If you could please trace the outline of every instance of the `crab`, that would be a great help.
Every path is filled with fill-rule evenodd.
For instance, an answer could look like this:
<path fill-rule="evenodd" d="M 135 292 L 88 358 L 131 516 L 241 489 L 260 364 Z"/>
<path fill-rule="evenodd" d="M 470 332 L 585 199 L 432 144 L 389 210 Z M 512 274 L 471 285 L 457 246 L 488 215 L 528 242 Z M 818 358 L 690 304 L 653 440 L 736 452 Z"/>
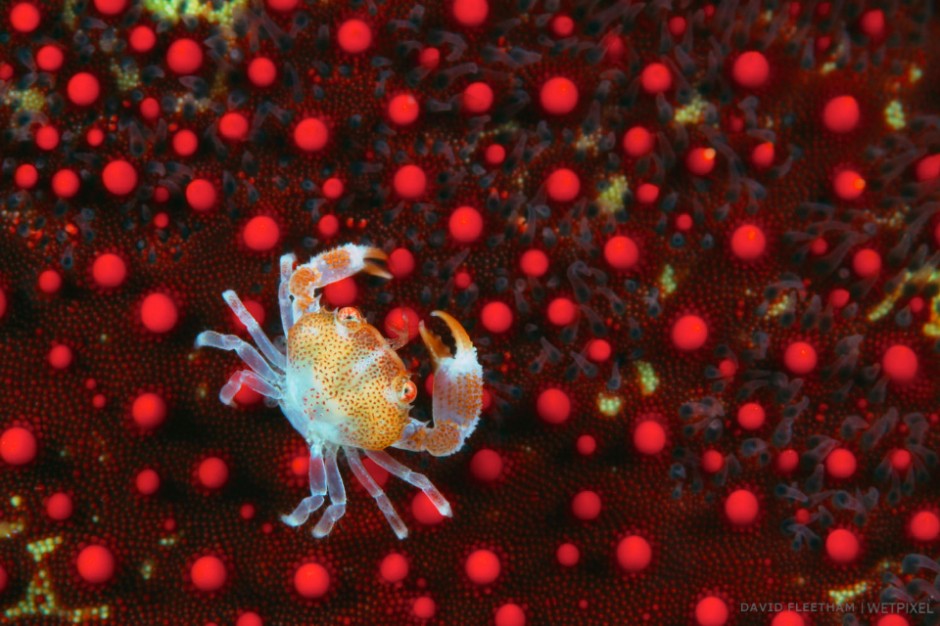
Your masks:
<path fill-rule="evenodd" d="M 445 457 L 461 449 L 478 424 L 482 403 L 482 369 L 468 334 L 457 320 L 441 310 L 431 313 L 449 327 L 456 347 L 453 353 L 437 335 L 419 323 L 419 332 L 433 360 L 432 424 L 409 417 L 418 390 L 396 350 L 406 344 L 407 334 L 388 340 L 352 306 L 330 311 L 320 304 L 318 291 L 327 285 L 362 272 L 386 278 L 392 277 L 378 262 L 387 260 L 385 253 L 376 248 L 347 244 L 319 254 L 295 269 L 296 257 L 288 253 L 280 258 L 279 307 L 284 336 L 273 343 L 233 290 L 224 291 L 223 298 L 244 326 L 258 348 L 236 336 L 206 330 L 197 336 L 195 345 L 234 351 L 248 367 L 233 374 L 218 394 L 221 401 L 228 406 L 243 385 L 263 395 L 270 406 L 277 405 L 309 447 L 309 494 L 281 521 L 298 528 L 329 499 L 329 504 L 312 530 L 314 537 L 326 537 L 346 511 L 346 492 L 337 459 L 341 450 L 354 476 L 375 501 L 399 539 L 407 537 L 409 531 L 388 498 L 363 465 L 362 454 L 393 475 L 421 490 L 443 516 L 452 516 L 451 505 L 427 477 L 408 468 L 385 451 L 388 447 Z"/>

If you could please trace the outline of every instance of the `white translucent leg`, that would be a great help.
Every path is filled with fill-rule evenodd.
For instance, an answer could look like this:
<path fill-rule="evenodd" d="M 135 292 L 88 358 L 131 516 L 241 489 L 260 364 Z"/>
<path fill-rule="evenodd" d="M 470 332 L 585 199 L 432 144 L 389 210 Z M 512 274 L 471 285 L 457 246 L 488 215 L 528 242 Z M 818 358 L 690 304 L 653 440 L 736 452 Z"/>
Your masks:
<path fill-rule="evenodd" d="M 253 371 L 266 381 L 273 384 L 283 376 L 276 373 L 255 348 L 243 340 L 233 335 L 223 335 L 214 331 L 204 331 L 197 336 L 195 344 L 197 348 L 207 346 L 225 350 L 234 351 Z"/>
<path fill-rule="evenodd" d="M 385 493 L 368 472 L 362 463 L 357 449 L 349 447 L 343 448 L 349 462 L 352 472 L 366 490 L 375 500 L 377 505 L 384 515 L 398 538 L 403 539 L 409 535 L 407 527 L 395 510 L 392 504 Z"/>
<path fill-rule="evenodd" d="M 294 254 L 285 254 L 280 259 L 280 281 L 278 293 L 279 307 L 283 331 L 285 336 L 293 325 L 295 320 L 293 313 L 289 290 L 289 283 L 296 257 Z"/>
<path fill-rule="evenodd" d="M 441 514 L 448 517 L 452 516 L 452 508 L 446 499 L 429 480 L 426 476 L 408 468 L 383 451 L 365 450 L 366 455 L 381 467 L 402 480 L 422 490 Z"/>
<path fill-rule="evenodd" d="M 294 527 L 304 524 L 312 513 L 323 504 L 327 489 L 324 463 L 319 446 L 310 447 L 310 454 L 308 474 L 311 495 L 303 499 L 291 514 L 281 516 L 281 520 L 287 525 Z"/>
<path fill-rule="evenodd" d="M 256 374 L 247 370 L 242 370 L 232 375 L 220 391 L 219 396 L 222 403 L 229 405 L 233 405 L 232 401 L 234 397 L 243 385 L 268 398 L 278 400 L 282 397 L 279 389 L 261 378 Z"/>
<path fill-rule="evenodd" d="M 329 535 L 335 523 L 345 514 L 346 504 L 346 492 L 337 462 L 337 448 L 333 447 L 327 449 L 324 455 L 327 489 L 331 503 L 312 531 L 314 537 L 321 538 Z"/>
<path fill-rule="evenodd" d="M 272 365 L 283 371 L 286 366 L 286 356 L 278 350 L 267 336 L 254 317 L 247 309 L 234 291 L 228 290 L 222 293 L 223 298 L 247 330 L 249 334 Z"/>

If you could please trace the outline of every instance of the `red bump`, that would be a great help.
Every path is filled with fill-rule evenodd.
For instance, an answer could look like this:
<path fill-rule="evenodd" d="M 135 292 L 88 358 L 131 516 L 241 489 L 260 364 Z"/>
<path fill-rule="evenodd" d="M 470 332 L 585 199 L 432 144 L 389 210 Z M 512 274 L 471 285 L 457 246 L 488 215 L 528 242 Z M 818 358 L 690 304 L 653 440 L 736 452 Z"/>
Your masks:
<path fill-rule="evenodd" d="M 260 252 L 269 251 L 277 245 L 280 239 L 280 229 L 276 221 L 269 216 L 263 215 L 254 217 L 248 221 L 243 230 L 243 237 L 245 244 L 249 249 Z"/>
<path fill-rule="evenodd" d="M 389 583 L 394 583 L 402 581 L 407 577 L 409 569 L 409 564 L 407 559 L 403 554 L 392 552 L 385 557 L 380 564 L 380 574 L 383 580 Z"/>
<path fill-rule="evenodd" d="M 655 202 L 659 196 L 659 188 L 657 185 L 650 183 L 641 183 L 637 189 L 636 198 L 639 203 L 643 205 L 649 205 Z"/>
<path fill-rule="evenodd" d="M 739 409 L 737 415 L 737 420 L 741 427 L 747 430 L 757 430 L 764 424 L 765 418 L 765 410 L 759 403 L 753 402 L 742 405 Z"/>
<path fill-rule="evenodd" d="M 142 323 L 147 330 L 153 333 L 165 333 L 174 328 L 178 320 L 178 313 L 176 305 L 170 297 L 165 294 L 157 292 L 147 295 L 142 303 L 140 315 Z"/>
<path fill-rule="evenodd" d="M 80 188 L 80 179 L 75 171 L 68 169 L 59 169 L 53 176 L 51 182 L 51 186 L 54 193 L 57 197 L 65 199 L 74 197 L 78 192 Z"/>
<path fill-rule="evenodd" d="M 425 595 L 415 599 L 412 605 L 412 613 L 414 617 L 420 620 L 428 620 L 433 618 L 436 613 L 436 604 L 430 596 Z"/>
<path fill-rule="evenodd" d="M 575 495 L 571 504 L 572 513 L 579 519 L 583 521 L 591 521 L 597 518 L 600 514 L 602 506 L 601 498 L 596 492 L 589 490 L 584 490 Z"/>
<path fill-rule="evenodd" d="M 56 344 L 50 351 L 48 357 L 49 364 L 55 369 L 60 370 L 65 369 L 72 363 L 73 357 L 72 351 L 67 345 L 61 344 Z"/>
<path fill-rule="evenodd" d="M 273 11 L 280 13 L 286 13 L 294 10 L 299 5 L 299 0 L 265 0 L 266 6 Z"/>
<path fill-rule="evenodd" d="M 488 585 L 495 581 L 499 576 L 501 569 L 501 565 L 498 556 L 492 551 L 485 549 L 479 549 L 470 554 L 467 558 L 465 564 L 465 571 L 469 579 L 474 583 L 478 585 Z"/>
<path fill-rule="evenodd" d="M 126 9 L 128 0 L 94 0 L 95 8 L 102 14 L 108 16 L 112 16 L 120 14 Z"/>
<path fill-rule="evenodd" d="M 226 568 L 223 562 L 219 557 L 212 555 L 208 555 L 199 558 L 193 563 L 190 569 L 190 577 L 197 590 L 204 592 L 213 592 L 222 588 L 227 580 L 227 573 Z"/>
<path fill-rule="evenodd" d="M 729 615 L 729 611 L 727 605 L 722 599 L 715 596 L 706 596 L 697 603 L 695 610 L 695 618 L 698 626 L 724 626 L 727 622 Z"/>
<path fill-rule="evenodd" d="M 393 186 L 398 196 L 403 199 L 410 200 L 418 199 L 424 195 L 427 187 L 427 178 L 423 169 L 415 165 L 404 165 L 396 171 L 393 181 Z"/>
<path fill-rule="evenodd" d="M 736 526 L 748 526 L 753 524 L 757 519 L 759 512 L 759 505 L 757 497 L 749 490 L 745 489 L 738 489 L 731 493 L 725 501 L 724 506 L 725 515 L 730 522 Z"/>
<path fill-rule="evenodd" d="M 94 103 L 98 98 L 100 94 L 100 85 L 98 79 L 93 75 L 87 72 L 80 72 L 71 77 L 67 85 L 67 96 L 72 103 L 81 106 L 88 106 Z"/>
<path fill-rule="evenodd" d="M 569 113 L 575 109 L 578 103 L 579 95 L 577 87 L 570 79 L 563 77 L 552 77 L 542 85 L 539 96 L 542 107 L 547 113 L 554 115 L 563 115 Z"/>
<path fill-rule="evenodd" d="M 59 134 L 57 129 L 53 126 L 43 126 L 35 131 L 35 141 L 37 146 L 43 150 L 50 151 L 56 148 L 59 143 Z"/>
<path fill-rule="evenodd" d="M 463 206 L 456 209 L 451 215 L 449 219 L 449 231 L 453 239 L 458 242 L 468 244 L 477 241 L 482 234 L 483 230 L 483 220 L 482 216 L 478 210 L 469 206 Z"/>
<path fill-rule="evenodd" d="M 139 471 L 135 478 L 135 487 L 140 494 L 146 496 L 153 495 L 159 489 L 160 483 L 160 476 L 155 470 L 149 468 Z"/>
<path fill-rule="evenodd" d="M 489 7 L 487 0 L 454 0 L 452 8 L 453 15 L 457 22 L 463 26 L 468 27 L 474 27 L 482 25 L 485 21 L 488 15 Z"/>
<path fill-rule="evenodd" d="M 358 287 L 353 277 L 347 277 L 336 282 L 328 284 L 323 291 L 324 298 L 332 307 L 339 307 L 351 305 L 355 302 L 358 296 Z"/>
<path fill-rule="evenodd" d="M 839 564 L 849 564 L 856 560 L 860 551 L 860 547 L 858 537 L 852 532 L 846 529 L 838 528 L 831 531 L 827 537 L 825 543 L 826 554 L 835 562 Z"/>
<path fill-rule="evenodd" d="M 634 240 L 627 236 L 619 235 L 613 237 L 607 241 L 604 247 L 604 256 L 606 261 L 612 268 L 620 270 L 625 270 L 633 268 L 637 263 L 639 259 L 639 250 Z"/>
<path fill-rule="evenodd" d="M 30 462 L 36 457 L 38 445 L 34 434 L 26 428 L 19 426 L 14 426 L 5 430 L 0 436 L 0 458 L 9 465 L 18 466 L 24 465 Z"/>
<path fill-rule="evenodd" d="M 627 572 L 637 572 L 645 570 L 650 564 L 652 556 L 652 551 L 649 542 L 644 538 L 638 535 L 630 535 L 623 538 L 618 544 L 616 551 L 617 562 L 622 569 Z"/>
<path fill-rule="evenodd" d="M 98 544 L 92 544 L 82 549 L 79 553 L 76 562 L 77 570 L 82 579 L 91 584 L 102 584 L 108 582 L 113 577 L 115 569 L 115 561 L 112 552 L 105 546 Z"/>
<path fill-rule="evenodd" d="M 495 615 L 494 626 L 525 626 L 526 622 L 526 618 L 525 613 L 519 605 L 512 603 L 506 603 L 498 608 Z"/>
<path fill-rule="evenodd" d="M 751 161 L 754 166 L 760 169 L 765 169 L 770 167 L 773 163 L 775 156 L 775 145 L 771 142 L 764 142 L 758 145 L 751 151 Z"/>
<path fill-rule="evenodd" d="M 565 543 L 560 545 L 556 551 L 556 558 L 559 563 L 560 564 L 566 567 L 573 567 L 580 561 L 580 552 L 576 545 L 569 543 Z"/>
<path fill-rule="evenodd" d="M 915 165 L 915 177 L 920 182 L 937 179 L 940 175 L 940 154 L 933 154 L 924 157 Z"/>
<path fill-rule="evenodd" d="M 198 138 L 193 131 L 186 129 L 182 129 L 174 134 L 172 140 L 172 145 L 175 152 L 180 156 L 190 156 L 195 153 L 198 148 L 199 143 Z"/>
<path fill-rule="evenodd" d="M 536 249 L 529 249 L 520 256 L 520 268 L 525 275 L 536 278 L 543 276 L 547 271 L 549 267 L 549 258 L 543 251 Z"/>
<path fill-rule="evenodd" d="M 763 86 L 767 81 L 769 77 L 769 65 L 767 59 L 761 52 L 755 51 L 749 51 L 738 56 L 733 65 L 732 71 L 732 75 L 736 83 L 742 87 L 754 89 Z"/>
<path fill-rule="evenodd" d="M 92 276 L 97 285 L 102 288 L 112 288 L 120 286 L 125 280 L 127 273 L 126 264 L 120 256 L 112 253 L 105 253 L 99 255 L 92 264 Z"/>
<path fill-rule="evenodd" d="M 815 348 L 807 342 L 803 341 L 796 341 L 789 344 L 785 350 L 784 359 L 784 363 L 787 369 L 793 374 L 802 375 L 810 373 L 815 369 L 817 362 L 817 354 Z"/>
<path fill-rule="evenodd" d="M 634 126 L 625 133 L 622 143 L 624 149 L 629 156 L 633 158 L 638 158 L 644 156 L 652 151 L 655 140 L 654 135 L 648 130 L 641 126 Z"/>
<path fill-rule="evenodd" d="M 263 620 L 257 613 L 249 611 L 241 614 L 236 621 L 235 626 L 263 626 Z"/>
<path fill-rule="evenodd" d="M 546 311 L 549 322 L 556 326 L 566 326 L 571 324 L 577 319 L 578 311 L 577 305 L 571 300 L 565 297 L 559 297 L 552 300 L 549 304 Z"/>
<path fill-rule="evenodd" d="M 131 30 L 129 36 L 128 41 L 132 50 L 138 53 L 143 53 L 148 52 L 156 45 L 156 35 L 151 27 L 144 25 L 138 25 Z"/>
<path fill-rule="evenodd" d="M 498 165 L 504 162 L 506 154 L 505 148 L 501 145 L 493 143 L 489 145 L 485 150 L 484 156 L 487 163 L 491 165 Z"/>
<path fill-rule="evenodd" d="M 565 422 L 569 418 L 571 410 L 571 402 L 567 394 L 559 388 L 550 388 L 541 392 L 536 403 L 536 409 L 539 416 L 543 421 L 552 424 L 560 424 Z"/>
<path fill-rule="evenodd" d="M 192 209 L 198 212 L 207 212 L 215 206 L 217 198 L 217 193 L 213 184 L 209 180 L 198 178 L 191 181 L 186 187 L 185 194 L 187 202 Z"/>
<path fill-rule="evenodd" d="M 852 96 L 848 95 L 844 95 L 830 99 L 826 104 L 823 111 L 823 123 L 828 130 L 835 133 L 848 133 L 855 129 L 858 125 L 860 117 L 860 113 L 858 101 Z"/>
<path fill-rule="evenodd" d="M 358 54 L 363 52 L 368 49 L 372 42 L 372 33 L 370 27 L 364 21 L 357 19 L 349 19 L 342 23 L 337 32 L 337 40 L 339 45 L 342 50 L 350 54 Z"/>
<path fill-rule="evenodd" d="M 472 114 L 482 114 L 488 111 L 492 105 L 494 98 L 494 94 L 492 89 L 486 82 L 474 82 L 467 86 L 462 93 L 461 101 L 463 110 Z"/>
<path fill-rule="evenodd" d="M 219 489 L 227 483 L 229 476 L 229 470 L 227 465 L 224 460 L 218 457 L 212 456 L 201 461 L 197 469 L 197 479 L 200 485 L 206 489 L 215 490 Z"/>
<path fill-rule="evenodd" d="M 50 269 L 44 271 L 39 275 L 38 282 L 38 286 L 41 291 L 46 294 L 54 294 L 61 288 L 62 282 L 61 274 L 54 270 Z"/>
<path fill-rule="evenodd" d="M 410 275 L 415 270 L 415 259 L 411 251 L 406 248 L 397 248 L 389 254 L 387 263 L 389 272 L 396 278 L 404 278 Z"/>
<path fill-rule="evenodd" d="M 344 190 L 344 185 L 342 180 L 336 177 L 332 177 L 323 182 L 323 193 L 326 198 L 333 200 L 340 198 L 343 194 Z"/>
<path fill-rule="evenodd" d="M 397 94 L 389 101 L 388 110 L 388 116 L 392 122 L 401 126 L 406 126 L 415 122 L 419 116 L 420 110 L 420 106 L 416 98 L 411 93 Z"/>
<path fill-rule="evenodd" d="M 752 224 L 744 224 L 736 229 L 732 235 L 731 246 L 733 254 L 738 258 L 745 261 L 752 261 L 758 259 L 763 255 L 766 248 L 766 238 L 763 231 L 757 226 Z"/>
<path fill-rule="evenodd" d="M 26 163 L 17 167 L 14 174 L 14 181 L 17 186 L 22 189 L 30 189 L 34 187 L 38 181 L 38 171 L 34 165 Z"/>
<path fill-rule="evenodd" d="M 677 320 L 672 328 L 671 337 L 673 343 L 675 347 L 682 351 L 693 351 L 702 347 L 707 341 L 709 334 L 708 326 L 702 318 L 696 315 L 685 315 Z"/>
<path fill-rule="evenodd" d="M 320 218 L 317 223 L 317 228 L 320 235 L 327 239 L 334 237 L 338 232 L 340 225 L 339 220 L 334 214 L 327 214 Z"/>
<path fill-rule="evenodd" d="M 162 424 L 166 416 L 166 404 L 163 398 L 157 394 L 148 392 L 140 394 L 133 402 L 131 410 L 132 419 L 139 428 L 146 430 L 151 430 Z"/>
<path fill-rule="evenodd" d="M 672 78 L 670 70 L 665 64 L 654 62 L 647 65 L 643 70 L 640 78 L 642 87 L 647 93 L 654 94 L 662 93 L 670 89 L 672 85 Z"/>
<path fill-rule="evenodd" d="M 302 120 L 294 129 L 293 138 L 297 147 L 306 152 L 315 152 L 321 150 L 326 144 L 329 138 L 329 130 L 321 119 L 314 117 L 310 117 Z"/>
<path fill-rule="evenodd" d="M 67 494 L 63 492 L 58 492 L 51 495 L 45 503 L 46 513 L 49 518 L 55 521 L 63 521 L 71 517 L 73 510 L 73 505 L 71 497 Z"/>
<path fill-rule="evenodd" d="M 781 451 L 776 461 L 776 466 L 778 471 L 784 474 L 788 474 L 796 470 L 799 462 L 799 455 L 794 449 L 787 449 L 782 451 Z"/>
<path fill-rule="evenodd" d="M 935 542 L 940 535 L 940 518 L 934 511 L 926 510 L 915 513 L 912 517 L 909 524 L 909 530 L 912 537 L 916 540 L 922 542 Z"/>
<path fill-rule="evenodd" d="M 122 159 L 109 162 L 102 171 L 102 181 L 107 191 L 116 196 L 124 196 L 132 192 L 136 187 L 138 180 L 138 176 L 135 168 L 128 162 Z"/>
<path fill-rule="evenodd" d="M 192 74 L 199 70 L 202 65 L 203 59 L 203 54 L 200 44 L 193 40 L 188 38 L 182 38 L 173 42 L 167 50 L 166 57 L 166 63 L 170 70 L 179 75 L 185 75 Z"/>
<path fill-rule="evenodd" d="M 38 27 L 41 17 L 40 11 L 35 5 L 30 2 L 20 2 L 13 6 L 9 15 L 10 23 L 14 30 L 23 33 L 28 33 L 33 31 Z"/>
<path fill-rule="evenodd" d="M 701 467 L 706 473 L 713 474 L 717 473 L 724 467 L 725 463 L 724 458 L 720 452 L 713 449 L 703 451 L 701 462 Z"/>
<path fill-rule="evenodd" d="M 387 336 L 394 338 L 406 332 L 408 341 L 415 339 L 419 332 L 420 317 L 417 312 L 409 307 L 396 307 L 389 311 L 384 320 L 384 328 Z"/>
<path fill-rule="evenodd" d="M 686 157 L 686 168 L 693 174 L 699 176 L 704 176 L 710 173 L 714 169 L 717 154 L 714 148 L 699 147 L 690 150 Z"/>
<path fill-rule="evenodd" d="M 436 525 L 442 522 L 444 518 L 430 499 L 422 492 L 418 492 L 413 498 L 411 504 L 412 515 L 418 523 L 427 526 L 431 526 Z"/>
<path fill-rule="evenodd" d="M 603 339 L 592 339 L 587 347 L 587 355 L 590 360 L 597 363 L 605 362 L 609 359 L 612 353 L 612 347 L 610 343 Z"/>
<path fill-rule="evenodd" d="M 882 360 L 882 367 L 884 372 L 893 382 L 900 383 L 907 383 L 912 381 L 916 377 L 918 370 L 918 358 L 916 353 L 908 346 L 901 344 L 895 344 L 888 348 L 883 355 Z"/>
<path fill-rule="evenodd" d="M 549 198 L 557 202 L 569 202 L 577 198 L 580 192 L 580 181 L 576 173 L 567 168 L 560 168 L 553 171 L 546 180 L 546 190 Z"/>
<path fill-rule="evenodd" d="M 666 434 L 664 428 L 658 421 L 652 419 L 648 419 L 639 422 L 636 427 L 633 434 L 633 442 L 637 451 L 644 455 L 653 456 L 658 454 L 665 448 L 666 442 Z"/>
<path fill-rule="evenodd" d="M 249 123 L 247 119 L 243 114 L 236 112 L 229 112 L 222 115 L 218 125 L 219 133 L 223 138 L 234 141 L 242 141 L 246 139 L 249 131 Z"/>
<path fill-rule="evenodd" d="M 470 464 L 470 471 L 474 478 L 482 482 L 489 483 L 496 481 L 501 476 L 504 465 L 503 460 L 499 453 L 494 450 L 485 448 L 477 451 L 471 459 Z"/>
<path fill-rule="evenodd" d="M 249 80 L 254 86 L 262 88 L 271 86 L 277 78 L 277 68 L 273 61 L 266 57 L 256 57 L 248 64 L 247 73 Z"/>
<path fill-rule="evenodd" d="M 303 563 L 294 573 L 294 587 L 301 596 L 310 599 L 323 597 L 330 589 L 330 574 L 323 566 L 318 563 Z"/>
<path fill-rule="evenodd" d="M 860 197 L 866 188 L 866 181 L 857 171 L 851 170 L 842 170 L 837 173 L 833 180 L 833 188 L 836 195 L 843 200 L 854 200 Z"/>
<path fill-rule="evenodd" d="M 492 333 L 503 333 L 507 331 L 511 328 L 513 321 L 513 313 L 509 306 L 502 302 L 498 301 L 488 302 L 482 309 L 480 317 L 483 325 L 486 330 Z"/>
<path fill-rule="evenodd" d="M 796 612 L 787 610 L 776 614 L 771 622 L 771 626 L 805 626 L 805 620 Z"/>

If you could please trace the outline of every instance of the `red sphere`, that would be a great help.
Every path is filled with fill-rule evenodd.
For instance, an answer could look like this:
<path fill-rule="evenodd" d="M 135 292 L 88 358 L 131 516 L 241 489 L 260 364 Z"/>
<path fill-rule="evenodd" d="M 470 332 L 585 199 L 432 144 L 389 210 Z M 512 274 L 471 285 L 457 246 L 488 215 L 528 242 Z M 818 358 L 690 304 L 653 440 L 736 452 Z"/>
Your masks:
<path fill-rule="evenodd" d="M 754 493 L 746 489 L 738 489 L 729 495 L 724 504 L 724 510 L 727 518 L 734 526 L 751 526 L 756 520 L 759 513 L 759 503 L 757 498 Z"/>
<path fill-rule="evenodd" d="M 567 394 L 559 388 L 550 388 L 541 392 L 537 400 L 536 406 L 537 412 L 542 420 L 551 424 L 560 424 L 566 421 L 570 415 L 571 409 L 571 402 Z"/>
<path fill-rule="evenodd" d="M 685 315 L 677 320 L 673 326 L 671 334 L 673 345 L 681 351 L 693 351 L 699 349 L 706 343 L 709 333 L 708 326 L 702 318 L 696 315 Z"/>
<path fill-rule="evenodd" d="M 767 81 L 769 77 L 769 65 L 767 59 L 761 52 L 755 51 L 749 51 L 738 56 L 734 63 L 732 71 L 732 75 L 736 83 L 743 87 L 750 88 L 758 88 L 764 85 Z"/>
<path fill-rule="evenodd" d="M 539 96 L 542 107 L 547 113 L 554 115 L 563 115 L 569 113 L 575 109 L 578 103 L 579 94 L 577 87 L 570 79 L 563 77 L 554 77 L 547 80 L 541 87 Z"/>
<path fill-rule="evenodd" d="M 119 196 L 124 196 L 132 192 L 136 187 L 138 180 L 138 176 L 135 168 L 127 161 L 120 159 L 108 163 L 102 171 L 102 181 L 105 187 L 111 194 Z"/>
<path fill-rule="evenodd" d="M 884 353 L 882 359 L 882 368 L 884 372 L 893 382 L 900 383 L 908 383 L 916 378 L 918 370 L 918 358 L 916 353 L 908 346 L 901 344 L 895 344 L 888 348 Z"/>
<path fill-rule="evenodd" d="M 98 544 L 92 544 L 84 548 L 79 552 L 76 562 L 77 570 L 82 579 L 91 584 L 102 584 L 111 580 L 115 570 L 115 560 L 111 551 L 105 546 Z"/>
<path fill-rule="evenodd" d="M 618 544 L 616 551 L 616 555 L 619 566 L 626 572 L 637 572 L 645 570 L 650 564 L 652 557 L 652 550 L 648 541 L 644 538 L 638 535 L 630 535 L 623 538 Z"/>
<path fill-rule="evenodd" d="M 26 464 L 32 461 L 37 453 L 37 441 L 32 432 L 26 428 L 18 426 L 14 426 L 4 430 L 0 437 L 0 457 L 7 464 L 17 466 Z"/>
<path fill-rule="evenodd" d="M 471 581 L 478 585 L 486 585 L 490 584 L 496 580 L 500 574 L 501 568 L 500 560 L 496 554 L 490 550 L 484 549 L 478 549 L 468 556 L 465 563 L 465 570 L 466 574 Z"/>
<path fill-rule="evenodd" d="M 658 454 L 665 448 L 666 442 L 666 433 L 664 428 L 658 421 L 651 419 L 647 419 L 638 423 L 633 434 L 633 442 L 637 451 L 644 455 L 653 456 Z"/>
<path fill-rule="evenodd" d="M 453 239 L 459 243 L 469 244 L 477 241 L 483 232 L 483 220 L 482 216 L 478 210 L 469 206 L 463 206 L 456 209 L 451 215 L 449 221 L 449 230 Z"/>
<path fill-rule="evenodd" d="M 166 61 L 167 65 L 171 71 L 179 75 L 185 75 L 192 74 L 198 71 L 202 65 L 203 59 L 203 53 L 200 44 L 192 39 L 186 38 L 182 38 L 173 42 L 168 48 L 166 54 Z"/>
<path fill-rule="evenodd" d="M 823 121 L 826 128 L 830 131 L 836 133 L 848 133 L 855 129 L 858 125 L 860 117 L 860 113 L 858 101 L 852 96 L 848 95 L 843 95 L 832 99 L 827 102 L 823 111 Z"/>
<path fill-rule="evenodd" d="M 192 565 L 190 571 L 190 577 L 197 590 L 204 592 L 213 592 L 222 588 L 227 580 L 227 573 L 226 568 L 223 562 L 218 556 L 208 555 L 199 558 Z"/>
<path fill-rule="evenodd" d="M 825 547 L 827 555 L 835 562 L 839 564 L 846 564 L 854 562 L 857 558 L 860 551 L 860 547 L 858 537 L 852 532 L 846 529 L 838 528 L 831 531 L 828 535 L 825 542 Z"/>
<path fill-rule="evenodd" d="M 611 238 L 607 241 L 604 247 L 604 256 L 607 263 L 613 268 L 619 270 L 625 270 L 633 268 L 639 260 L 639 250 L 634 240 L 627 236 L 619 235 Z"/>

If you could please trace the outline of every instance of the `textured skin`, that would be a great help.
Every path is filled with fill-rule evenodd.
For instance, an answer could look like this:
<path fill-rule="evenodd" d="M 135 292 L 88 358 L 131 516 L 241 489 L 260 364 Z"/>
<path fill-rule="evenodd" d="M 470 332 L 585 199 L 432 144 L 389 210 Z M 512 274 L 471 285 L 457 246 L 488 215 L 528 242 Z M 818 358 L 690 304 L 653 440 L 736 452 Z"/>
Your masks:
<path fill-rule="evenodd" d="M 337 426 L 339 439 L 333 442 L 372 450 L 385 449 L 399 438 L 408 419 L 409 404 L 398 401 L 405 383 L 410 379 L 402 361 L 377 329 L 360 319 L 343 322 L 334 311 L 305 314 L 289 332 L 288 343 L 289 372 L 288 377 L 289 392 L 299 400 L 312 423 L 320 421 Z"/>

